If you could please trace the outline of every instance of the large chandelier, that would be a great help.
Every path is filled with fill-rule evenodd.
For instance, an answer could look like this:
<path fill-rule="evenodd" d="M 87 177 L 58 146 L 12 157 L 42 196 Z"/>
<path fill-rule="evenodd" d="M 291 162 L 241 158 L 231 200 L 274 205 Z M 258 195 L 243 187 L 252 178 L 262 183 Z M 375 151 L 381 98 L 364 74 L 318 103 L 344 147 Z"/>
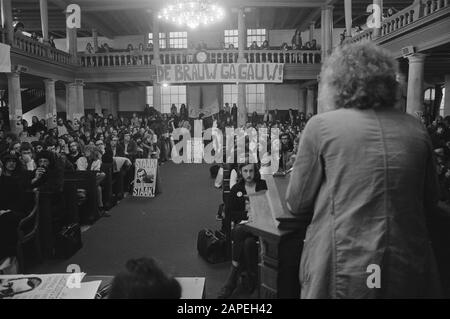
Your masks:
<path fill-rule="evenodd" d="M 176 0 L 165 8 L 159 13 L 158 18 L 174 23 L 181 26 L 186 25 L 193 29 L 197 27 L 201 24 L 206 25 L 213 23 L 220 20 L 224 17 L 224 11 L 220 6 L 216 5 L 214 0 Z"/>

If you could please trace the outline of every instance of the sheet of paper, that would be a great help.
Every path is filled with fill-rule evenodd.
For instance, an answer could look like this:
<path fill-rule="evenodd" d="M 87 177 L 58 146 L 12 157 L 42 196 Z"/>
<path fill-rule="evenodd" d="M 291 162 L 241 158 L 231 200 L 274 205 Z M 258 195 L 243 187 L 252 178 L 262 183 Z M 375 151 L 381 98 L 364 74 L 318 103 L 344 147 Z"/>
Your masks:
<path fill-rule="evenodd" d="M 176 277 L 175 279 L 180 283 L 182 290 L 181 300 L 182 299 L 202 299 L 203 295 L 205 282 L 205 278 L 203 277 Z"/>
<path fill-rule="evenodd" d="M 61 296 L 61 299 L 95 299 L 96 294 L 101 284 L 101 281 L 93 281 L 91 282 L 81 283 L 81 286 L 78 288 L 65 288 Z"/>
<path fill-rule="evenodd" d="M 47 274 L 11 275 L 4 275 L 0 276 L 0 299 L 60 299 L 63 293 L 66 288 L 76 286 L 81 283 L 81 281 L 85 275 L 85 273 L 68 273 L 64 274 Z"/>

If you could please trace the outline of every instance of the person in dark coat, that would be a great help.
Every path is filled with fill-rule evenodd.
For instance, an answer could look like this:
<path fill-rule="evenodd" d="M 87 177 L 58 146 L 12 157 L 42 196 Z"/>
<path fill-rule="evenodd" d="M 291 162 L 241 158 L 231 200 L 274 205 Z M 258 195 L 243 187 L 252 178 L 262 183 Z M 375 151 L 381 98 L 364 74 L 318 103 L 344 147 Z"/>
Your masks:
<path fill-rule="evenodd" d="M 17 228 L 21 219 L 25 217 L 25 185 L 24 172 L 20 159 L 14 155 L 6 155 L 2 160 L 2 167 L 0 175 L 0 260 L 7 257 L 15 256 L 16 252 L 17 236 Z"/>
<path fill-rule="evenodd" d="M 248 195 L 254 193 L 267 189 L 266 181 L 262 180 L 259 171 L 258 165 L 247 161 L 239 166 L 240 181 L 231 188 L 228 201 L 226 204 L 226 214 L 235 225 L 232 231 L 231 236 L 233 241 L 232 252 L 232 263 L 229 275 L 224 285 L 219 293 L 218 299 L 229 298 L 237 287 L 237 281 L 241 272 L 245 270 L 248 278 L 250 292 L 255 288 L 257 279 L 257 237 L 256 237 L 242 228 L 241 222 L 247 220 L 251 220 L 256 212 L 251 212 L 250 209 Z"/>

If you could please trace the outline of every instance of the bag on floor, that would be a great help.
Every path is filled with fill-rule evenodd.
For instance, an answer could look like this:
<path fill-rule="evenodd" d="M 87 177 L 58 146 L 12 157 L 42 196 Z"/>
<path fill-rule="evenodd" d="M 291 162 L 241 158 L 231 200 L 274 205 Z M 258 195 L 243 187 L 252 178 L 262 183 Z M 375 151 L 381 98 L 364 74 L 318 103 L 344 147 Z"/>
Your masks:
<path fill-rule="evenodd" d="M 215 179 L 216 178 L 219 171 L 220 167 L 219 165 L 214 165 L 210 167 L 210 175 L 212 179 Z"/>
<path fill-rule="evenodd" d="M 227 260 L 226 255 L 226 243 L 225 236 L 220 235 L 219 236 L 220 232 L 216 232 L 216 233 L 209 229 L 203 229 L 198 233 L 197 246 L 198 253 L 208 262 L 213 264 L 218 263 L 224 262 Z"/>
<path fill-rule="evenodd" d="M 78 251 L 82 246 L 81 233 L 81 229 L 79 224 L 76 223 L 66 226 L 57 234 L 55 242 L 55 257 L 59 258 L 68 259 Z"/>

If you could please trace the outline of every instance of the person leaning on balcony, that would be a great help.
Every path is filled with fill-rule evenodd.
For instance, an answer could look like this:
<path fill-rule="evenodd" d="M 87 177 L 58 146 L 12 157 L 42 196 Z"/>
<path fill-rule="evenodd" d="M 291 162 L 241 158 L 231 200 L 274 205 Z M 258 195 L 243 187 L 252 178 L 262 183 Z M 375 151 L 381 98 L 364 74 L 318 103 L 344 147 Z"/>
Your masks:
<path fill-rule="evenodd" d="M 262 44 L 260 48 L 260 49 L 267 50 L 270 48 L 269 45 L 269 44 L 268 40 L 265 40 Z"/>
<path fill-rule="evenodd" d="M 302 41 L 301 34 L 300 30 L 296 29 L 296 30 L 293 37 L 291 41 L 291 45 L 294 47 L 295 44 L 296 48 L 301 48 L 302 46 Z"/>
<path fill-rule="evenodd" d="M 258 50 L 259 48 L 256 41 L 253 41 L 250 47 L 248 48 L 251 50 Z"/>
<path fill-rule="evenodd" d="M 24 30 L 24 24 L 21 22 L 17 22 L 14 27 L 14 33 L 17 34 L 22 35 Z"/>
<path fill-rule="evenodd" d="M 49 45 L 53 48 L 56 48 L 56 45 L 54 41 L 54 37 L 52 36 L 50 36 L 48 41 Z"/>
<path fill-rule="evenodd" d="M 88 54 L 93 54 L 94 52 L 94 50 L 91 43 L 89 41 L 86 46 L 85 53 Z"/>

